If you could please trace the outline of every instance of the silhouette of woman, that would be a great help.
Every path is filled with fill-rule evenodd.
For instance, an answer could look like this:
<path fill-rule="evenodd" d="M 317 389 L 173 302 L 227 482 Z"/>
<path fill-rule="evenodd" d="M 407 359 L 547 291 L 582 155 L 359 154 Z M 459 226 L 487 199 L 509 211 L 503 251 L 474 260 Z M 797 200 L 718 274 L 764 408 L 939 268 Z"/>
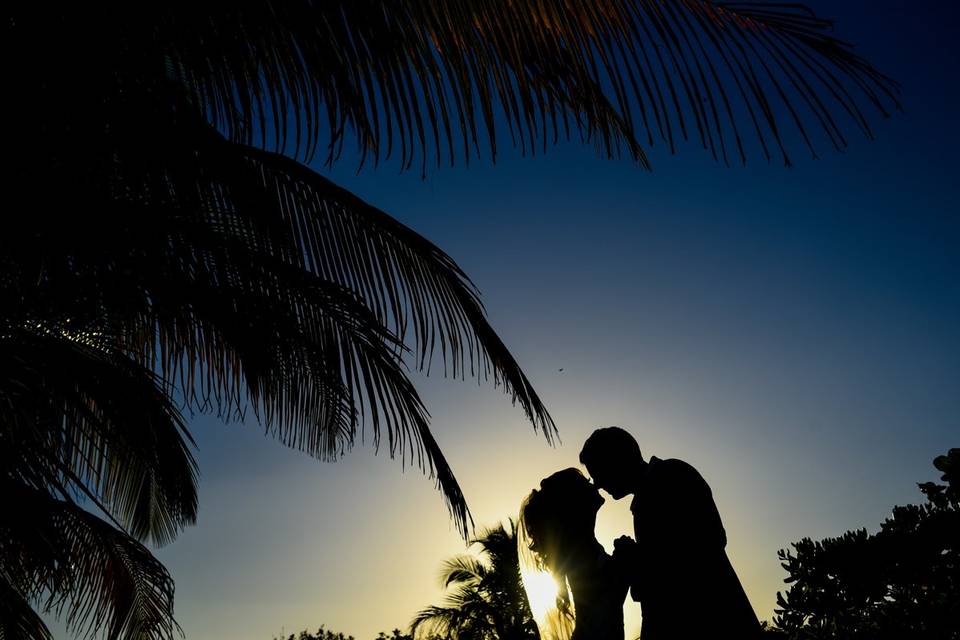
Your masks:
<path fill-rule="evenodd" d="M 596 515 L 604 500 L 596 489 L 577 469 L 569 468 L 555 473 L 541 481 L 540 489 L 532 491 L 521 507 L 518 541 L 521 570 L 530 601 L 535 600 L 527 577 L 545 570 L 553 574 L 559 591 L 554 610 L 535 615 L 543 640 L 624 640 L 623 605 L 628 590 L 628 579 L 620 564 L 607 554 L 594 535 Z"/>

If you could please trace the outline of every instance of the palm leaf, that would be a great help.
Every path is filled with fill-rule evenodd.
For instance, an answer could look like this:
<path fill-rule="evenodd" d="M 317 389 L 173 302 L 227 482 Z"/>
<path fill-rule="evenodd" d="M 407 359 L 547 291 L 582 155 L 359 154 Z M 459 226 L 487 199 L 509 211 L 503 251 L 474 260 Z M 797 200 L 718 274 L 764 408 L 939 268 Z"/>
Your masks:
<path fill-rule="evenodd" d="M 195 521 L 197 505 L 196 466 L 189 449 L 192 442 L 180 415 L 156 375 L 120 352 L 103 335 L 86 335 L 35 324 L 28 327 L 12 327 L 0 341 L 0 400 L 6 408 L 0 422 L 0 441 L 4 443 L 3 472 L 37 488 L 63 493 L 67 486 L 86 494 L 137 538 L 150 538 L 160 545 L 170 540 L 186 525 Z"/>
<path fill-rule="evenodd" d="M 177 628 L 173 618 L 173 582 L 166 570 L 139 542 L 85 510 L 69 502 L 51 499 L 45 492 L 30 489 L 9 481 L 2 481 L 2 489 L 10 507 L 0 514 L 0 559 L 3 563 L 2 586 L 27 600 L 42 600 L 46 609 L 64 615 L 70 631 L 84 632 L 90 637 L 102 632 L 109 640 L 171 638 Z M 8 612 L 18 613 L 13 606 L 4 606 L 4 624 L 18 623 L 16 618 L 7 619 Z M 38 628 L 34 633 L 35 637 L 44 637 Z"/>
<path fill-rule="evenodd" d="M 410 337 L 419 367 L 428 369 L 439 343 L 446 376 L 463 377 L 467 374 L 484 377 L 491 376 L 523 409 L 529 419 L 550 441 L 555 433 L 551 419 L 526 376 L 487 321 L 475 288 L 455 262 L 436 246 L 381 211 L 314 172 L 281 155 L 248 148 L 247 155 L 259 171 L 266 188 L 281 194 L 282 214 L 313 241 L 302 246 L 308 270 L 360 293 L 365 304 L 400 337 Z"/>
<path fill-rule="evenodd" d="M 114 187 L 99 216 L 80 227 L 35 229 L 15 249 L 27 256 L 35 249 L 45 256 L 40 288 L 26 296 L 24 319 L 34 314 L 107 331 L 197 408 L 235 417 L 249 405 L 268 430 L 284 442 L 322 459 L 338 457 L 369 421 L 376 447 L 384 429 L 390 451 L 434 474 L 457 522 L 465 532 L 469 518 L 461 492 L 428 427 L 427 413 L 403 369 L 404 342 L 411 344 L 415 366 L 429 370 L 438 354 L 448 375 L 490 377 L 521 405 L 534 425 L 551 441 L 556 429 L 528 379 L 487 321 L 475 289 L 453 260 L 431 243 L 383 213 L 301 165 L 282 156 L 229 142 L 201 122 L 158 119 L 150 128 L 152 139 L 166 154 L 159 169 L 148 167 L 122 174 L 115 180 L 147 185 L 128 189 Z M 123 154 L 131 143 L 117 142 Z"/>
<path fill-rule="evenodd" d="M 0 572 L 0 640 L 53 640 L 53 636 L 38 614 L 32 608 L 21 592 L 11 584 L 4 572 Z"/>
<path fill-rule="evenodd" d="M 306 159 L 325 141 L 330 163 L 352 133 L 359 152 L 376 160 L 396 154 L 405 168 L 419 156 L 424 168 L 429 158 L 454 160 L 497 150 L 496 111 L 503 111 L 512 143 L 530 153 L 576 130 L 610 156 L 622 149 L 643 161 L 633 137 L 664 141 L 673 151 L 678 139 L 692 138 L 724 161 L 747 159 L 749 136 L 755 139 L 768 159 L 775 148 L 786 163 L 790 128 L 814 151 L 816 130 L 834 147 L 843 148 L 850 126 L 871 136 L 867 108 L 884 116 L 897 105 L 895 84 L 832 34 L 832 24 L 800 4 L 729 3 L 706 0 L 603 0 L 591 2 L 462 0 L 439 3 L 390 0 L 355 0 L 329 3 L 271 2 L 205 15 L 199 10 L 167 12 L 154 40 L 166 53 L 170 73 L 190 89 L 194 102 L 235 141 L 276 145 Z"/>
<path fill-rule="evenodd" d="M 284 147 L 289 129 L 294 129 L 295 154 L 310 158 L 324 132 L 329 146 L 328 161 L 339 155 L 349 128 L 356 134 L 360 153 L 390 156 L 396 147 L 403 166 L 409 167 L 419 152 L 450 155 L 481 153 L 480 122 L 487 128 L 486 140 L 495 156 L 497 144 L 493 107 L 496 102 L 507 111 L 510 134 L 516 144 L 533 149 L 541 128 L 569 132 L 574 127 L 612 154 L 624 143 L 635 157 L 642 157 L 619 117 L 594 84 L 585 81 L 584 70 L 561 49 L 530 57 L 510 38 L 499 38 L 491 18 L 506 25 L 498 11 L 513 12 L 506 3 L 453 2 L 435 6 L 419 3 L 345 2 L 316 5 L 283 2 L 240 11 L 218 12 L 216 20 L 199 12 L 169 12 L 154 41 L 167 55 L 169 72 L 191 90 L 194 100 L 214 123 L 228 131 L 233 139 L 251 144 L 257 129 L 264 144 L 272 133 Z M 455 149 L 455 139 L 463 143 L 462 150 Z"/>
<path fill-rule="evenodd" d="M 443 606 L 431 606 L 419 611 L 410 624 L 410 634 L 419 637 L 428 637 L 432 635 L 447 637 L 454 633 L 458 637 L 464 636 L 468 637 L 471 632 L 481 631 L 484 637 L 490 637 L 496 631 L 493 621 L 498 613 L 476 588 L 466 585 L 454 589 L 446 594 Z"/>
<path fill-rule="evenodd" d="M 461 492 L 428 428 L 426 411 L 403 370 L 404 343 L 412 344 L 414 365 L 428 370 L 438 353 L 448 375 L 490 377 L 517 401 L 550 442 L 556 429 L 531 384 L 486 319 L 474 287 L 451 258 L 416 233 L 299 164 L 284 157 L 227 141 L 200 118 L 170 81 L 147 72 L 122 78 L 124 101 L 114 109 L 73 112 L 50 124 L 70 141 L 104 120 L 109 123 L 91 162 L 101 173 L 75 175 L 70 171 L 29 177 L 59 182 L 45 209 L 57 211 L 81 200 L 98 213 L 54 226 L 40 217 L 27 219 L 7 237 L 13 284 L 8 290 L 14 324 L 38 317 L 107 332 L 198 409 L 215 411 L 225 418 L 241 417 L 249 407 L 281 441 L 323 459 L 338 457 L 369 424 L 376 447 L 385 431 L 390 452 L 435 474 L 459 526 L 466 531 L 469 518 Z"/>
<path fill-rule="evenodd" d="M 479 583 L 488 573 L 487 567 L 476 558 L 471 556 L 463 555 L 459 555 L 447 560 L 442 564 L 440 575 L 440 582 L 443 587 L 449 587 L 454 584 L 470 584 Z"/>

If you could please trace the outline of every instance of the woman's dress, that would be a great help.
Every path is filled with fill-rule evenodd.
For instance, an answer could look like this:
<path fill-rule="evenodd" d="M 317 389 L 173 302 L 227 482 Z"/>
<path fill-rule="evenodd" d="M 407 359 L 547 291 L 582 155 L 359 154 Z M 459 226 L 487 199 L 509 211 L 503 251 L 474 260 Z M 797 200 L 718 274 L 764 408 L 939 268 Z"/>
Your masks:
<path fill-rule="evenodd" d="M 574 630 L 570 640 L 624 640 L 623 604 L 628 590 L 628 581 L 624 572 L 597 541 L 594 546 L 584 555 L 584 559 L 567 573 L 574 605 L 575 617 Z"/>

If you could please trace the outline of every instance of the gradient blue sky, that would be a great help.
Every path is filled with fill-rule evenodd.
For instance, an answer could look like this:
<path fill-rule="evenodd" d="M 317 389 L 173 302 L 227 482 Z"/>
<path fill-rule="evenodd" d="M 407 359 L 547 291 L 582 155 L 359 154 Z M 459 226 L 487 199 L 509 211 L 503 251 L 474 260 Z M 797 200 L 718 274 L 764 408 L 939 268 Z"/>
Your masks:
<path fill-rule="evenodd" d="M 905 114 L 877 123 L 875 143 L 853 135 L 850 150 L 811 161 L 798 150 L 794 169 L 754 160 L 747 168 L 723 169 L 691 145 L 676 157 L 654 148 L 654 172 L 596 157 L 591 149 L 567 144 L 533 160 L 505 152 L 495 167 L 484 161 L 465 169 L 442 169 L 421 182 L 418 171 L 399 175 L 393 165 L 355 175 L 347 164 L 325 173 L 434 241 L 453 255 L 481 288 L 492 322 L 527 371 L 558 423 L 564 445 L 550 449 L 502 394 L 485 384 L 416 378 L 433 416 L 433 430 L 459 477 L 478 525 L 514 515 L 521 500 L 542 476 L 576 463 L 579 446 L 595 426 L 618 424 L 633 431 L 646 454 L 683 458 L 698 467 L 711 485 L 728 530 L 730 554 L 759 616 L 769 619 L 783 576 L 775 552 L 800 537 L 834 535 L 855 527 L 875 528 L 894 504 L 918 500 L 914 482 L 934 478 L 929 460 L 960 442 L 960 233 L 958 163 L 957 14 L 948 2 L 876 2 L 814 2 L 877 66 L 902 81 Z M 321 623 L 368 640 L 379 630 L 405 626 L 417 610 L 440 598 L 436 579 L 442 559 L 464 549 L 430 480 L 360 446 L 338 464 L 321 464 L 267 439 L 255 424 L 227 426 L 199 417 L 193 421 L 202 476 L 200 523 L 158 553 L 177 579 L 177 617 L 190 639 L 261 640 Z M 629 530 L 626 501 L 607 500 L 597 532 L 604 543 Z M 638 608 L 631 604 L 627 638 L 638 631 Z"/>

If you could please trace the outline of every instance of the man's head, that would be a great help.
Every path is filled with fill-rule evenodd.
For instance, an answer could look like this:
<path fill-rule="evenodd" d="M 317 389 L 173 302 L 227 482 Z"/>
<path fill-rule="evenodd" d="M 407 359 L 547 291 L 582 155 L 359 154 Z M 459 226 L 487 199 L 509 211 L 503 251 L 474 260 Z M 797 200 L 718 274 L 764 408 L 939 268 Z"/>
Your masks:
<path fill-rule="evenodd" d="M 615 499 L 620 499 L 626 495 L 635 492 L 645 465 L 640 449 L 635 439 L 626 430 L 613 426 L 595 430 L 586 441 L 580 453 L 580 460 L 597 486 L 606 491 Z"/>

